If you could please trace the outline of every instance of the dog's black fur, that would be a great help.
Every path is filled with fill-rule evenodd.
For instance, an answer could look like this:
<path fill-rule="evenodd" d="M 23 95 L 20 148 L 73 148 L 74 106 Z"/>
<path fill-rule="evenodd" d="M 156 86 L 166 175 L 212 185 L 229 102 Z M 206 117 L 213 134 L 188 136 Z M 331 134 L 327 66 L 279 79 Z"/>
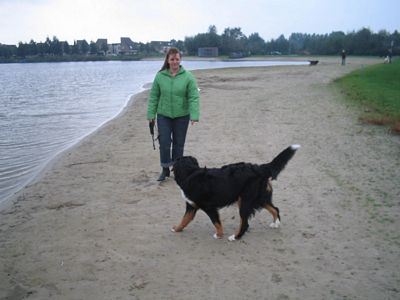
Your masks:
<path fill-rule="evenodd" d="M 269 163 L 259 165 L 247 163 L 238 163 L 226 165 L 221 168 L 200 168 L 196 159 L 190 156 L 180 157 L 175 163 L 173 167 L 174 176 L 176 182 L 182 190 L 187 201 L 185 214 L 180 224 L 174 227 L 172 231 L 182 231 L 193 219 L 198 209 L 203 210 L 210 218 L 216 229 L 215 238 L 221 238 L 223 234 L 223 229 L 219 216 L 218 209 L 227 206 L 238 203 L 241 222 L 240 228 L 236 234 L 232 236 L 228 239 L 233 240 L 241 238 L 248 228 L 248 219 L 254 215 L 256 211 L 265 208 L 272 214 L 274 221 L 275 227 L 279 227 L 280 219 L 279 209 L 272 204 L 272 188 L 269 180 L 276 179 L 278 175 L 283 169 L 299 147 L 299 145 L 292 145 L 283 151 Z"/>

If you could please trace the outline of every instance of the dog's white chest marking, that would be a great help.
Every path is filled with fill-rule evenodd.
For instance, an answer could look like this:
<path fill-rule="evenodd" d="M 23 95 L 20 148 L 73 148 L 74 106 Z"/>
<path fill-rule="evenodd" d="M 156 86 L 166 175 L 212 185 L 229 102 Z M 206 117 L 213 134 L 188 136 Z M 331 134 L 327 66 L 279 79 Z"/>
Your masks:
<path fill-rule="evenodd" d="M 196 204 L 194 202 L 187 198 L 182 189 L 181 191 L 181 195 L 182 197 L 185 201 L 186 202 L 191 205 L 191 206 L 196 207 Z"/>

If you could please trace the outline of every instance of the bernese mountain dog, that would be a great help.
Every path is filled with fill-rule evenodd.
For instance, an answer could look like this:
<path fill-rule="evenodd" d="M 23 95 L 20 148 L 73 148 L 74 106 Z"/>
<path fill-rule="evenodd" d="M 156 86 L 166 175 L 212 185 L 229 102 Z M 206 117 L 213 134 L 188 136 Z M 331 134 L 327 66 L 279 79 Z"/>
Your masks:
<path fill-rule="evenodd" d="M 278 175 L 284 168 L 288 162 L 293 156 L 300 145 L 292 145 L 283 151 L 269 163 L 259 165 L 243 162 L 226 165 L 220 168 L 200 168 L 196 158 L 189 156 L 185 156 L 176 160 L 173 167 L 173 171 L 176 182 L 182 191 L 182 195 L 186 202 L 186 211 L 180 223 L 171 229 L 175 232 L 180 232 L 193 220 L 198 209 L 202 210 L 208 215 L 216 230 L 214 238 L 219 239 L 223 237 L 223 227 L 221 223 L 218 211 L 220 208 L 237 203 L 239 208 L 240 220 L 240 225 L 236 233 L 227 238 L 231 241 L 240 239 L 245 233 L 249 226 L 248 220 L 254 215 L 256 211 L 265 208 L 272 214 L 273 222 L 269 225 L 273 228 L 278 228 L 281 220 L 279 210 L 272 202 L 272 191 L 271 180 L 276 179 Z"/>

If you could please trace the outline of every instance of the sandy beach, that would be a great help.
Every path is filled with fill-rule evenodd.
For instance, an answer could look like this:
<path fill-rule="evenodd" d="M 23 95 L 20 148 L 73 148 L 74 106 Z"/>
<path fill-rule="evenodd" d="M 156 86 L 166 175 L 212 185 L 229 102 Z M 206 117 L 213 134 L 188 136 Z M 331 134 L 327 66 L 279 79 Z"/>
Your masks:
<path fill-rule="evenodd" d="M 318 66 L 294 66 L 206 70 L 194 71 L 201 91 L 201 121 L 189 128 L 185 153 L 197 157 L 201 166 L 216 167 L 239 161 L 258 163 L 268 162 L 285 147 L 295 143 L 302 144 L 301 148 L 273 184 L 275 205 L 281 210 L 282 228 L 270 229 L 271 216 L 265 211 L 259 212 L 250 222 L 250 230 L 240 241 L 230 242 L 226 239 L 239 225 L 237 207 L 231 207 L 220 210 L 226 237 L 221 240 L 213 240 L 214 228 L 206 215 L 200 211 L 195 220 L 181 233 L 172 233 L 169 228 L 180 222 L 185 206 L 173 177 L 160 184 L 156 180 L 160 172 L 158 151 L 153 150 L 146 119 L 147 91 L 137 95 L 120 115 L 53 160 L 39 178 L 18 193 L 9 207 L 0 211 L 0 299 L 316 299 L 400 299 L 400 137 L 389 133 L 385 128 L 362 124 L 359 120 L 359 113 L 346 103 L 332 81 L 346 73 L 380 61 L 376 59 L 349 57 L 347 66 L 340 66 L 338 59 L 320 57 Z"/>

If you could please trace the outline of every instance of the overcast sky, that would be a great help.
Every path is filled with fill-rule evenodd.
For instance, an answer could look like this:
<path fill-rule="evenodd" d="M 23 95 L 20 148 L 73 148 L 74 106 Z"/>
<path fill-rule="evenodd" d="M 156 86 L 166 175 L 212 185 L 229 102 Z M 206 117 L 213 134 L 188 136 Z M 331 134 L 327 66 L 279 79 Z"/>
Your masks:
<path fill-rule="evenodd" d="M 210 25 L 216 25 L 218 34 L 222 34 L 226 27 L 240 27 L 246 36 L 256 32 L 266 41 L 284 34 L 287 39 L 292 32 L 324 34 L 334 31 L 357 31 L 365 27 L 375 32 L 385 29 L 391 33 L 395 30 L 400 31 L 400 0 L 335 0 L 331 1 L 319 0 L 0 0 L 0 44 L 16 44 L 21 41 L 28 42 L 32 39 L 37 42 L 43 41 L 48 37 L 56 36 L 60 40 L 65 40 L 72 44 L 74 40 L 85 39 L 89 42 L 102 38 L 107 38 L 109 43 L 119 42 L 121 37 L 130 37 L 133 41 L 145 43 L 154 40 L 183 40 L 187 36 L 207 32 Z"/>

